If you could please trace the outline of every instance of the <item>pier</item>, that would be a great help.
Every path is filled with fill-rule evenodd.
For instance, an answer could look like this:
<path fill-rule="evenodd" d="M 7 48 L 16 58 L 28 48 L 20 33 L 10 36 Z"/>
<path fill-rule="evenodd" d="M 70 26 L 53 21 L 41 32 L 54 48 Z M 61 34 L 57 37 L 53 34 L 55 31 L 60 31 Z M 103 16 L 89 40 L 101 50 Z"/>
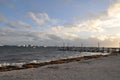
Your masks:
<path fill-rule="evenodd" d="M 100 52 L 105 53 L 103 52 L 111 53 L 115 52 L 120 53 L 120 48 L 116 48 L 108 47 L 59 47 L 59 50 L 62 51 L 73 51 L 86 52 Z"/>

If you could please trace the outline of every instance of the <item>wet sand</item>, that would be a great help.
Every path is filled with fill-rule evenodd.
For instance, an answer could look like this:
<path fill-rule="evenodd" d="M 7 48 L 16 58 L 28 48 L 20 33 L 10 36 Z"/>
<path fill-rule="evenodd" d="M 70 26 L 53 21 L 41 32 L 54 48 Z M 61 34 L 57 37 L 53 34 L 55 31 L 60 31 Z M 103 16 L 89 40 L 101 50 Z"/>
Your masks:
<path fill-rule="evenodd" d="M 37 68 L 32 68 L 20 70 L 16 70 L 4 72 L 0 72 L 0 80 L 120 80 L 120 55 L 115 56 L 115 55 L 113 56 L 103 57 L 86 60 L 83 60 L 74 62 L 59 64 L 48 65 Z"/>

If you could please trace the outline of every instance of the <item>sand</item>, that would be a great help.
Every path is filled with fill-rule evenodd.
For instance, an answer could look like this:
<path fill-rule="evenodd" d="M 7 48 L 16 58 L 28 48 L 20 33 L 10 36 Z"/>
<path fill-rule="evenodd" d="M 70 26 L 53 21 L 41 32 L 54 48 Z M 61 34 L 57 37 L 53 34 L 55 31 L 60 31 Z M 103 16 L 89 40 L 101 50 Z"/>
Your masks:
<path fill-rule="evenodd" d="M 101 57 L 101 58 L 85 60 L 73 62 L 60 64 L 49 65 L 37 68 L 33 68 L 20 70 L 16 70 L 4 72 L 0 72 L 0 80 L 120 80 L 120 55 L 116 55 L 118 56 Z"/>

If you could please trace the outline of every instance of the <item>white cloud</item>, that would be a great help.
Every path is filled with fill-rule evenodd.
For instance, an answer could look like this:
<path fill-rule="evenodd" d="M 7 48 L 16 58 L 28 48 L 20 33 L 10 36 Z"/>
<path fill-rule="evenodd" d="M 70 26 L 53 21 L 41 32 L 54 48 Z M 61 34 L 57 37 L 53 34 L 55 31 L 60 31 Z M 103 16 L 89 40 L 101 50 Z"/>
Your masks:
<path fill-rule="evenodd" d="M 120 18 L 120 0 L 118 0 L 118 1 L 112 4 L 107 11 L 108 16 L 111 17 L 116 18 Z"/>
<path fill-rule="evenodd" d="M 42 24 L 44 23 L 44 19 L 40 18 L 37 18 L 37 15 L 33 14 L 35 13 L 29 12 L 29 14 L 28 14 L 30 18 L 32 18 L 36 23 L 41 25 Z"/>
<path fill-rule="evenodd" d="M 58 36 L 64 39 L 75 39 L 80 37 L 75 33 L 77 33 L 81 30 L 77 29 L 75 28 L 77 27 L 70 27 L 60 26 L 56 26 L 58 27 L 53 27 L 49 30 L 51 31 L 47 31 Z"/>
<path fill-rule="evenodd" d="M 39 13 L 38 16 L 42 16 L 40 17 L 45 20 L 50 20 L 50 19 L 47 13 Z"/>
<path fill-rule="evenodd" d="M 106 12 L 106 16 L 101 16 L 101 18 L 100 18 L 102 22 L 100 25 L 101 27 L 106 28 L 104 27 L 109 28 L 113 28 L 111 27 L 116 28 L 120 27 L 120 0 L 118 0 L 118 1 L 114 3 L 111 5 L 110 6 Z"/>
<path fill-rule="evenodd" d="M 64 37 L 65 36 L 69 39 L 74 39 L 72 40 L 79 38 L 79 36 L 75 34 L 68 33 L 64 33 Z"/>
<path fill-rule="evenodd" d="M 120 34 L 116 34 L 110 35 L 112 34 L 109 34 L 105 35 L 100 35 L 94 36 L 96 35 L 90 37 L 93 38 L 95 41 L 95 39 L 100 42 L 101 46 L 105 47 L 105 46 L 109 47 L 107 46 L 112 47 L 119 47 L 120 38 Z"/>
<path fill-rule="evenodd" d="M 44 45 L 53 45 L 55 42 L 58 46 L 59 45 L 63 43 L 63 41 L 67 43 L 68 42 L 74 45 L 76 45 L 80 46 L 81 42 L 86 44 L 87 47 L 89 43 L 91 47 L 91 45 L 96 44 L 93 46 L 96 46 L 98 41 L 100 41 L 102 44 L 102 46 L 118 46 L 118 42 L 120 41 L 120 33 L 116 32 L 109 32 L 108 28 L 110 29 L 114 28 L 119 30 L 120 28 L 120 1 L 119 1 L 115 3 L 114 3 L 107 9 L 105 13 L 103 13 L 99 16 L 92 18 L 94 19 L 89 19 L 82 22 L 77 22 L 81 20 L 70 22 L 72 23 L 51 27 L 47 29 L 43 32 L 35 30 L 32 29 L 27 31 L 27 30 L 20 31 L 19 28 L 24 27 L 28 28 L 32 26 L 28 24 L 20 20 L 21 21 L 12 21 L 6 20 L 6 18 L 2 15 L 0 13 L 0 21 L 6 23 L 8 26 L 18 28 L 18 30 L 14 30 L 14 28 L 9 29 L 1 28 L 0 29 L 0 43 L 3 44 L 25 44 L 23 43 L 28 44 L 41 45 L 41 41 Z M 51 24 L 56 21 L 55 19 L 51 19 L 48 15 L 47 13 L 37 13 L 29 12 L 28 16 L 38 24 L 40 25 L 47 24 L 47 22 L 51 22 L 49 23 Z M 85 34 L 87 33 L 85 32 L 92 33 L 92 35 L 90 34 L 86 34 L 88 35 L 86 39 L 81 39 L 80 33 L 81 34 Z"/>
<path fill-rule="evenodd" d="M 95 38 L 101 41 L 110 40 L 110 41 L 119 40 L 120 39 L 120 35 L 116 34 L 117 35 L 113 35 L 107 34 L 109 35 L 102 35 L 92 36 L 90 37 Z"/>
<path fill-rule="evenodd" d="M 30 28 L 31 26 L 31 25 L 26 23 L 22 21 L 18 21 L 17 24 L 24 27 Z"/>
<path fill-rule="evenodd" d="M 112 40 L 112 43 L 116 41 L 118 42 L 118 40 L 120 40 L 120 38 L 119 38 L 120 36 L 117 36 L 115 35 L 118 33 L 114 32 L 111 32 L 111 34 L 107 33 L 108 31 L 109 33 L 108 28 L 112 28 L 111 29 L 113 28 L 120 29 L 120 1 L 119 1 L 115 3 L 114 3 L 111 5 L 110 6 L 106 11 L 105 13 L 100 13 L 103 15 L 97 16 L 97 17 L 93 19 L 89 19 L 85 21 L 81 22 L 76 22 L 78 21 L 73 22 L 69 25 L 70 24 L 66 25 L 65 23 L 65 25 L 53 27 L 50 30 L 52 34 L 52 32 L 56 35 L 64 39 L 80 39 L 79 33 L 80 35 L 82 31 L 83 32 L 85 32 L 86 31 L 90 33 L 94 33 L 94 36 L 91 38 L 95 38 L 94 39 L 99 41 L 99 40 L 103 42 L 108 42 L 106 41 L 111 42 Z M 88 38 L 89 40 L 89 37 Z"/>
<path fill-rule="evenodd" d="M 45 24 L 47 23 L 45 22 L 50 22 L 52 24 L 56 23 L 55 24 L 59 21 L 56 19 L 51 19 L 48 15 L 47 13 L 38 13 L 30 12 L 29 11 L 28 16 L 38 24 L 40 25 Z"/>
<path fill-rule="evenodd" d="M 95 19 L 91 20 L 88 20 L 80 24 L 81 29 L 83 26 L 85 31 L 94 32 L 102 32 L 103 30 L 100 26 L 100 25 L 102 21 L 99 19 Z"/>

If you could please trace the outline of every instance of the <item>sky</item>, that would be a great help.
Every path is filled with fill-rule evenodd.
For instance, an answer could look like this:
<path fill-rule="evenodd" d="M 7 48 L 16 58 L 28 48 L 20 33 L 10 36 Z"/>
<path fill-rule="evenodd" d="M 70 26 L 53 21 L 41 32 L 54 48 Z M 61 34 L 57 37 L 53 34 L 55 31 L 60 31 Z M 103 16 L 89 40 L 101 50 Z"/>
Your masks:
<path fill-rule="evenodd" d="M 84 46 L 97 46 L 98 42 L 99 42 L 101 47 L 119 47 L 120 37 L 120 0 L 0 0 L 0 45 L 27 45 L 48 46 L 63 46 L 63 44 L 66 46 L 81 46 L 81 44 Z"/>

